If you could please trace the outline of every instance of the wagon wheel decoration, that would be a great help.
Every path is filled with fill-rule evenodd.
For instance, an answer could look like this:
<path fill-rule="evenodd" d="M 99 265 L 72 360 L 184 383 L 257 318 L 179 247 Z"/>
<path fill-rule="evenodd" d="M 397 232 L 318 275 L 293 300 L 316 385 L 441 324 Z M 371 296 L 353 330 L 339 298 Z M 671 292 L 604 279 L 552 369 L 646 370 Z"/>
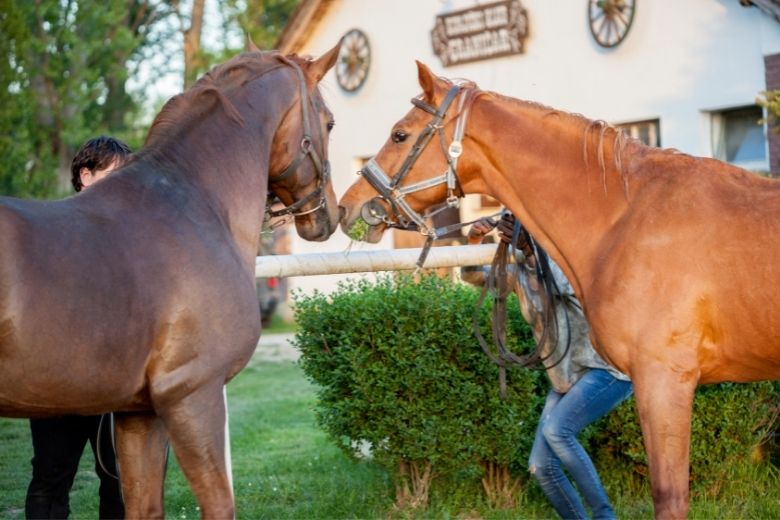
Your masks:
<path fill-rule="evenodd" d="M 635 13 L 636 0 L 589 0 L 588 11 L 590 30 L 596 42 L 602 47 L 611 48 L 621 43 L 628 33 L 633 21 Z"/>
<path fill-rule="evenodd" d="M 348 92 L 352 92 L 361 87 L 367 78 L 370 64 L 370 48 L 367 36 L 363 32 L 358 29 L 352 29 L 344 35 L 341 48 L 336 66 L 336 75 L 338 83 L 342 89 Z"/>

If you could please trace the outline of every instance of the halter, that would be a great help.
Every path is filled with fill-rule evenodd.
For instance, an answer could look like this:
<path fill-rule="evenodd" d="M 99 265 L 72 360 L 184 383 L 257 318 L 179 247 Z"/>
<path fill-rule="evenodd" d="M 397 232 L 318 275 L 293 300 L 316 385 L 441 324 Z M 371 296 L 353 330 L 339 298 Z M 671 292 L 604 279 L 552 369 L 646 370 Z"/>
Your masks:
<path fill-rule="evenodd" d="M 425 220 L 446 209 L 459 207 L 460 198 L 464 196 L 456 171 L 458 159 L 463 151 L 462 141 L 468 116 L 469 107 L 464 108 L 467 96 L 463 94 L 460 99 L 453 138 L 449 146 L 445 146 L 444 116 L 461 89 L 461 85 L 453 85 L 438 108 L 428 104 L 418 97 L 411 100 L 414 106 L 434 116 L 420 134 L 397 173 L 391 177 L 380 166 L 373 157 L 358 173 L 380 194 L 365 204 L 361 209 L 361 216 L 370 226 L 384 223 L 389 227 L 405 230 L 416 230 L 428 237 L 417 263 L 417 269 L 422 267 L 433 241 L 455 230 L 468 225 L 474 222 L 460 223 L 438 228 L 428 226 Z M 439 136 L 441 147 L 448 164 L 446 172 L 438 176 L 405 186 L 399 186 L 425 148 L 437 132 Z M 405 200 L 406 195 L 427 189 L 441 184 L 447 184 L 448 195 L 445 202 L 429 209 L 422 215 L 413 209 Z M 381 202 L 384 202 L 391 207 L 393 214 L 389 216 Z"/>
<path fill-rule="evenodd" d="M 281 56 L 276 56 L 280 61 L 294 68 L 299 79 L 303 124 L 303 137 L 300 144 L 300 151 L 294 160 L 278 175 L 269 180 L 269 184 L 276 184 L 285 180 L 298 170 L 301 163 L 308 157 L 314 166 L 319 178 L 317 187 L 301 199 L 280 210 L 266 212 L 270 218 L 279 217 L 289 215 L 293 217 L 303 216 L 314 212 L 324 207 L 326 203 L 325 187 L 330 178 L 330 164 L 327 160 L 323 162 L 321 156 L 313 146 L 310 116 L 309 112 L 310 100 L 303 72 L 297 64 Z M 300 208 L 319 196 L 318 204 L 313 208 L 299 212 Z M 317 126 L 318 137 L 325 147 L 319 126 Z"/>

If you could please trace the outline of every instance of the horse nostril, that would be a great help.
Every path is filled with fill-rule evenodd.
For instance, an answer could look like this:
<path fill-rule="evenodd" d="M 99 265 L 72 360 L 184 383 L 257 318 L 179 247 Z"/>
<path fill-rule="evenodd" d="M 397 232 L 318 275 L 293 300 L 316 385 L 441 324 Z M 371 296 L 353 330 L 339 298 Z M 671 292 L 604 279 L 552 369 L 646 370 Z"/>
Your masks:
<path fill-rule="evenodd" d="M 345 207 L 342 206 L 338 206 L 339 216 L 339 221 L 342 222 L 344 221 L 347 215 L 347 211 Z"/>

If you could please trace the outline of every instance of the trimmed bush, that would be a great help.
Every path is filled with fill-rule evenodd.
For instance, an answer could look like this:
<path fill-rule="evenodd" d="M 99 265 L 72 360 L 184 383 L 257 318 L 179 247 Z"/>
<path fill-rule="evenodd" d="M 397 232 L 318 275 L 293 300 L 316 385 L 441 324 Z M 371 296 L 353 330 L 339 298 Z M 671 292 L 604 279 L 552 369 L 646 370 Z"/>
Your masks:
<path fill-rule="evenodd" d="M 318 401 L 315 412 L 319 423 L 341 449 L 356 458 L 367 445 L 375 462 L 388 469 L 394 480 L 398 506 L 423 506 L 434 476 L 452 475 L 480 478 L 492 505 L 512 506 L 519 482 L 508 470 L 524 477 L 542 402 L 550 386 L 543 372 L 511 368 L 508 373 L 508 396 L 504 402 L 498 396 L 498 369 L 485 355 L 475 340 L 471 322 L 478 296 L 477 289 L 429 275 L 416 281 L 410 276 L 384 277 L 373 283 L 364 279 L 345 282 L 332 294 L 294 295 L 298 330 L 294 342 L 302 353 L 301 365 L 308 378 L 318 386 Z M 778 458 L 774 436 L 780 405 L 780 384 L 774 383 L 712 385 L 698 389 L 695 400 L 691 446 L 691 493 L 717 498 L 726 483 L 744 480 L 767 486 Z M 611 495 L 647 497 L 649 493 L 647 461 L 634 402 L 632 398 L 598 422 L 587 428 L 580 437 L 595 463 Z M 528 352 L 533 344 L 530 328 L 523 322 L 515 297 L 508 302 L 508 344 L 515 352 Z M 483 335 L 491 342 L 489 304 L 478 313 Z"/>
<path fill-rule="evenodd" d="M 762 382 L 747 384 L 727 383 L 698 387 L 694 401 L 690 458 L 691 493 L 716 498 L 727 482 L 734 481 L 751 474 L 757 464 L 768 462 L 772 454 L 772 442 L 780 409 L 780 382 Z M 612 486 L 629 493 L 646 487 L 649 471 L 635 404 L 632 398 L 589 428 L 589 443 L 594 460 L 605 481 L 611 481 Z"/>
<path fill-rule="evenodd" d="M 406 275 L 387 276 L 374 283 L 364 280 L 344 282 L 332 295 L 295 296 L 296 321 L 299 327 L 294 343 L 302 351 L 301 364 L 306 375 L 320 387 L 316 413 L 318 421 L 342 450 L 357 457 L 361 446 L 370 443 L 373 460 L 390 470 L 396 484 L 398 505 L 420 505 L 425 502 L 431 479 L 436 475 L 449 474 L 471 465 L 487 468 L 485 485 L 511 491 L 516 484 L 502 481 L 510 476 L 506 469 L 517 456 L 518 449 L 525 454 L 531 447 L 540 400 L 537 392 L 539 371 L 509 370 L 506 401 L 499 398 L 498 369 L 481 350 L 473 335 L 472 318 L 479 295 L 475 289 L 429 274 L 418 281 Z M 518 352 L 533 346 L 530 328 L 523 322 L 515 299 L 509 308 L 508 345 Z M 480 312 L 479 319 L 484 336 L 490 341 L 490 320 L 487 307 Z"/>

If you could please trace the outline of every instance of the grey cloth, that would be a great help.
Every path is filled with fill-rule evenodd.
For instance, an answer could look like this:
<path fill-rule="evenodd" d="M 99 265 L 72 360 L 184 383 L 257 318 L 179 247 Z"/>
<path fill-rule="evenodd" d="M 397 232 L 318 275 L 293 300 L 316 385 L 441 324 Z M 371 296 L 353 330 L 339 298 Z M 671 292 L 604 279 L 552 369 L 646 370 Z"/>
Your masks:
<path fill-rule="evenodd" d="M 604 361 L 594 349 L 589 338 L 589 327 L 580 304 L 574 294 L 573 288 L 558 265 L 550 259 L 550 266 L 556 286 L 554 305 L 557 327 L 548 332 L 545 343 L 539 347 L 542 357 L 546 358 L 544 364 L 553 389 L 560 393 L 565 393 L 590 369 L 605 369 L 617 379 L 628 381 L 628 377 Z M 516 278 L 517 282 L 515 287 L 524 317 L 531 326 L 537 343 L 542 336 L 543 322 L 543 288 L 534 271 L 522 263 L 517 270 L 513 264 L 508 267 L 508 272 Z M 483 286 L 490 269 L 488 266 L 471 267 L 462 267 L 461 276 L 464 281 L 479 286 Z"/>

